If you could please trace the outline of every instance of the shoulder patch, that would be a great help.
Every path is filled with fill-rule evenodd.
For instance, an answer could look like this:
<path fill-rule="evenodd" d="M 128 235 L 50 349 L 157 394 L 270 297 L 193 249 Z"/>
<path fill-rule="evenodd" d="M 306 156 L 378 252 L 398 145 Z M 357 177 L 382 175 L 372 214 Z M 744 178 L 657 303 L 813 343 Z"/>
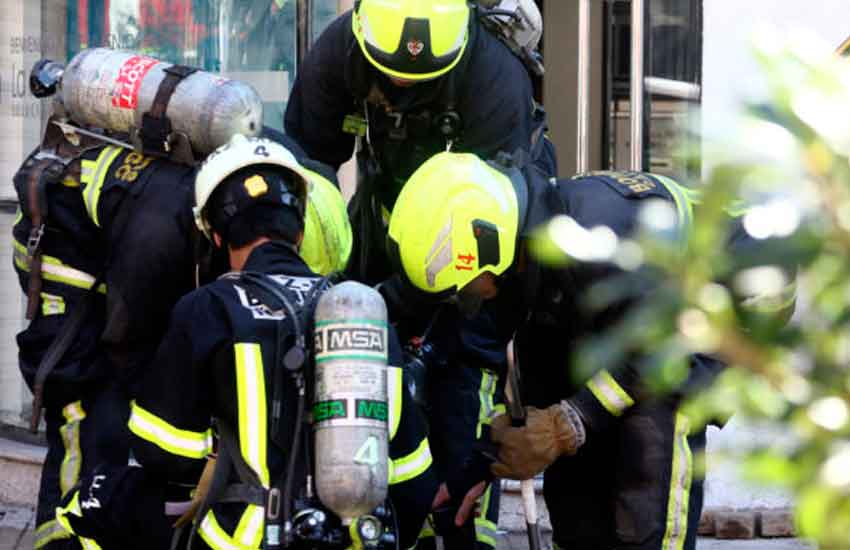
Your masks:
<path fill-rule="evenodd" d="M 623 196 L 629 198 L 636 198 L 640 199 L 654 197 L 670 200 L 670 196 L 665 186 L 655 178 L 648 174 L 637 172 L 603 171 L 596 171 L 576 176 L 571 179 L 578 180 L 588 178 L 596 179 L 603 182 Z"/>

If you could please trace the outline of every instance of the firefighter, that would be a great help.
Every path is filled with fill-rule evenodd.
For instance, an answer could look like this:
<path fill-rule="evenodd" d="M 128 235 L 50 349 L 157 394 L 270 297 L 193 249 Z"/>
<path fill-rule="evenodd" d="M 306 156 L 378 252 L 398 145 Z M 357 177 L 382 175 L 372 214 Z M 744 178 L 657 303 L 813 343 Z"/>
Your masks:
<path fill-rule="evenodd" d="M 126 464 L 129 434 L 126 425 L 133 386 L 159 342 L 170 311 L 177 299 L 195 286 L 195 232 L 191 209 L 195 168 L 84 139 L 79 146 L 58 140 L 57 155 L 31 154 L 14 178 L 20 205 L 14 228 L 14 263 L 24 292 L 28 294 L 28 328 L 18 335 L 20 367 L 26 381 L 37 396 L 33 408 L 39 413 L 44 406 L 48 452 L 42 474 L 37 518 L 36 547 L 79 546 L 52 518 L 61 497 L 85 474 L 101 463 Z M 351 234 L 343 201 L 328 169 L 311 162 L 311 194 L 306 245 L 310 262 L 319 270 L 342 270 L 350 252 Z"/>
<path fill-rule="evenodd" d="M 473 152 L 488 159 L 501 151 L 512 153 L 520 149 L 535 159 L 543 155 L 545 123 L 534 102 L 530 79 L 522 62 L 501 41 L 483 27 L 465 0 L 441 0 L 432 2 L 360 0 L 353 10 L 338 17 L 312 46 L 296 78 L 285 115 L 285 130 L 305 151 L 308 156 L 337 168 L 353 155 L 356 135 L 362 137 L 363 145 L 357 159 L 360 178 L 352 209 L 357 254 L 352 260 L 351 276 L 364 282 L 376 283 L 385 279 L 390 270 L 383 255 L 383 220 L 391 211 L 400 188 L 417 167 L 435 153 L 449 149 Z M 552 175 L 555 170 L 551 147 L 546 149 Z"/>
<path fill-rule="evenodd" d="M 526 427 L 514 429 L 504 415 L 491 422 L 492 440 L 500 445 L 499 460 L 490 468 L 496 476 L 525 480 L 546 469 L 544 491 L 557 545 L 562 548 L 693 548 L 702 502 L 702 480 L 693 473 L 693 459 L 705 446 L 705 428 L 689 431 L 688 419 L 678 411 L 681 393 L 654 397 L 642 382 L 638 358 L 631 357 L 617 370 L 598 372 L 579 386 L 571 386 L 567 365 L 578 342 L 615 324 L 628 314 L 632 300 L 651 299 L 652 278 L 642 270 L 628 273 L 608 262 L 572 263 L 562 268 L 539 265 L 526 251 L 529 232 L 555 216 L 567 215 L 581 227 L 607 226 L 622 238 L 636 229 L 639 210 L 651 200 L 665 201 L 679 213 L 673 236 L 683 240 L 692 215 L 688 192 L 669 178 L 642 173 L 622 172 L 593 173 L 551 183 L 532 170 L 523 172 L 507 163 L 487 163 L 472 155 L 441 153 L 422 166 L 407 184 L 398 198 L 389 227 L 391 255 L 409 284 L 436 299 L 453 299 L 462 310 L 473 311 L 490 299 L 507 331 L 517 329 L 515 341 L 530 405 Z M 599 311 L 589 311 L 583 303 L 592 285 L 618 277 L 634 292 Z M 712 379 L 724 365 L 714 358 L 697 354 L 692 357 L 687 388 Z M 755 247 L 738 223 L 729 244 L 739 250 Z M 467 498 L 455 521 L 461 522 L 471 509 Z"/>
<path fill-rule="evenodd" d="M 173 518 L 164 518 L 165 480 L 195 484 L 212 449 L 212 418 L 219 430 L 219 464 L 226 453 L 233 458 L 233 476 L 223 480 L 246 482 L 245 470 L 255 483 L 250 490 L 233 486 L 225 493 L 209 496 L 216 503 L 209 511 L 202 507 L 196 524 L 199 537 L 210 549 L 260 548 L 265 536 L 265 506 L 270 489 L 277 489 L 286 469 L 299 417 L 297 384 L 283 372 L 281 342 L 292 342 L 298 327 L 275 314 L 282 306 L 263 304 L 270 296 L 240 277 L 240 272 L 250 272 L 273 284 L 293 305 L 299 318 L 306 319 L 325 282 L 299 258 L 310 175 L 285 148 L 267 139 L 237 137 L 208 158 L 195 178 L 195 221 L 202 232 L 227 253 L 231 273 L 184 296 L 174 309 L 168 329 L 133 402 L 129 426 L 133 433 L 134 455 L 142 467 L 107 468 L 88 476 L 58 514 L 61 522 L 75 532 L 109 542 L 121 539 L 147 548 L 168 545 Z M 390 458 L 392 462 L 390 489 L 404 548 L 413 545 L 437 488 L 424 429 L 410 400 L 402 398 L 401 368 L 390 367 L 388 385 L 392 389 L 390 409 L 401 406 L 397 424 L 391 426 Z M 306 453 L 296 466 L 295 490 L 303 497 Z M 401 365 L 400 346 L 390 338 L 390 365 Z"/>
<path fill-rule="evenodd" d="M 392 300 L 397 280 L 386 280 L 392 271 L 384 251 L 386 225 L 402 183 L 427 159 L 441 150 L 468 151 L 489 159 L 501 151 L 512 153 L 522 151 L 525 157 L 544 166 L 554 177 L 556 168 L 552 145 L 544 138 L 545 119 L 535 104 L 531 82 L 523 62 L 496 36 L 485 28 L 466 0 L 415 1 L 411 0 L 360 0 L 353 9 L 335 20 L 311 47 L 296 77 L 285 115 L 285 130 L 311 157 L 336 167 L 351 158 L 358 137 L 358 187 L 349 207 L 355 239 L 347 275 L 368 284 L 380 283 L 394 320 L 400 319 L 393 302 L 410 305 L 407 299 Z M 499 404 L 497 373 L 505 367 L 504 342 L 486 331 L 487 318 L 472 324 L 458 322 L 458 330 L 447 335 L 447 340 L 431 342 L 435 350 L 461 370 L 444 371 L 432 383 L 444 382 L 429 413 L 432 425 L 451 428 L 432 430 L 437 467 L 441 474 L 466 460 L 486 417 L 480 414 Z M 493 488 L 482 508 L 489 512 L 479 520 L 478 546 L 492 549 L 498 513 L 498 488 Z M 401 330 L 403 341 L 421 335 L 428 320 L 415 319 L 414 328 Z M 400 314 L 416 316 L 415 306 Z M 448 352 L 459 348 L 465 357 Z"/>
<path fill-rule="evenodd" d="M 105 324 L 105 285 L 101 283 L 105 256 L 98 228 L 88 219 L 79 189 L 79 181 L 70 175 L 65 166 L 56 156 L 40 156 L 38 150 L 27 158 L 13 178 L 20 204 L 13 228 L 13 257 L 21 288 L 27 296 L 27 327 L 17 337 L 20 370 L 29 387 L 36 395 L 32 428 L 37 429 L 42 406 L 44 414 L 47 454 L 43 465 L 37 505 L 34 548 L 51 549 L 88 547 L 90 540 L 76 540 L 54 520 L 55 510 L 61 499 L 77 482 L 81 473 L 104 461 L 126 460 L 129 432 L 114 411 L 121 410 L 120 392 L 111 380 L 109 366 L 99 344 L 99 338 Z M 76 326 L 74 338 L 65 345 L 55 346 L 54 341 L 69 323 Z"/>

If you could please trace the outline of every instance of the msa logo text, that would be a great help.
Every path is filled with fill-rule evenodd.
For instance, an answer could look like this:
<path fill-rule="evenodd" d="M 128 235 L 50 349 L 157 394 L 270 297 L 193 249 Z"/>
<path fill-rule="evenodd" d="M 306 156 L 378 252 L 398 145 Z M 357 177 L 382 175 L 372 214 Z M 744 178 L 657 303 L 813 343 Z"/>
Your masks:
<path fill-rule="evenodd" d="M 355 328 L 349 327 L 329 327 L 316 333 L 316 353 L 324 353 L 342 351 L 362 351 L 383 353 L 385 349 L 384 334 L 383 329 L 360 327 Z"/>

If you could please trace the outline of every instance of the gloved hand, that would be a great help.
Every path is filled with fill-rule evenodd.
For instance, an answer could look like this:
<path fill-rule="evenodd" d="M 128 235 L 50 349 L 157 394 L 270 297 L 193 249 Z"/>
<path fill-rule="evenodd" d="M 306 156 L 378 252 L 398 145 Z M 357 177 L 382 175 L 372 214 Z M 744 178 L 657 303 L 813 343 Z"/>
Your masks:
<path fill-rule="evenodd" d="M 574 455 L 584 442 L 586 436 L 584 426 L 578 413 L 566 400 L 545 409 L 527 408 L 526 424 L 522 427 L 511 427 L 511 418 L 504 414 L 495 418 L 491 424 L 491 439 L 500 446 L 498 461 L 491 466 L 491 472 L 497 477 L 520 480 L 529 479 L 541 472 L 562 455 Z"/>

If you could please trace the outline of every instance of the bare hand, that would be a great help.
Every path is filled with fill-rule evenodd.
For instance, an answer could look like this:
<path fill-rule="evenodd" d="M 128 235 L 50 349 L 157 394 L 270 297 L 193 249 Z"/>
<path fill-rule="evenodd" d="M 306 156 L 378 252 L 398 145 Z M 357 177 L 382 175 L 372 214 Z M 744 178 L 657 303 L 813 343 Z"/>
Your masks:
<path fill-rule="evenodd" d="M 479 499 L 485 491 L 487 486 L 487 482 L 482 481 L 470 489 L 464 497 L 460 505 L 455 518 L 455 525 L 459 527 L 465 524 L 471 515 L 476 506 Z"/>

